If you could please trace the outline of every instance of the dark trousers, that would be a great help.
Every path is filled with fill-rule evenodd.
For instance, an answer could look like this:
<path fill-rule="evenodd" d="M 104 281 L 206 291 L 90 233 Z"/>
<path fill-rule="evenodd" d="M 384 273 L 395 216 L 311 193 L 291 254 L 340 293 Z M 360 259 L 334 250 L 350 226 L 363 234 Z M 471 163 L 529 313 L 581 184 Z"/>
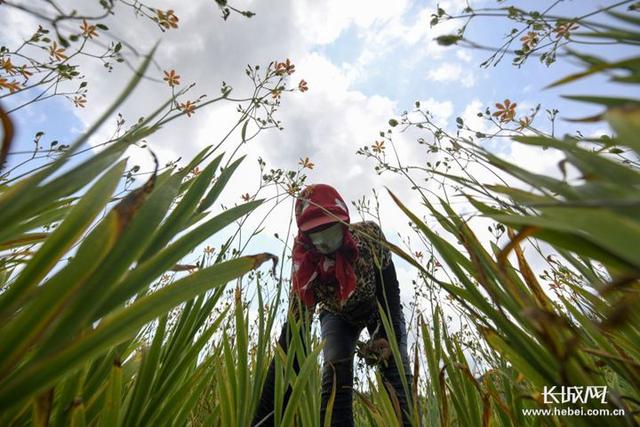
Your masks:
<path fill-rule="evenodd" d="M 320 313 L 322 337 L 325 342 L 323 352 L 324 360 L 322 375 L 321 425 L 324 425 L 327 404 L 332 392 L 335 372 L 336 392 L 331 419 L 331 426 L 354 426 L 353 409 L 353 366 L 356 344 L 363 327 L 356 327 L 338 315 L 324 310 Z M 274 426 L 273 416 L 275 372 L 275 361 L 271 360 L 259 405 L 251 426 Z M 397 396 L 403 416 L 403 426 L 411 425 L 406 415 L 411 404 L 411 394 L 406 394 L 395 360 L 392 355 L 387 365 L 379 365 L 382 378 L 391 385 Z M 413 377 L 408 358 L 406 325 L 399 305 L 391 308 L 391 317 L 403 364 L 408 388 L 411 388 Z M 285 322 L 278 342 L 286 352 L 290 336 L 287 324 Z M 381 324 L 375 338 L 387 337 Z M 284 398 L 285 405 L 291 393 L 290 386 Z M 299 371 L 297 360 L 293 360 L 295 372 Z M 374 334 L 374 326 L 367 326 L 369 333 Z"/>
<path fill-rule="evenodd" d="M 331 420 L 331 426 L 354 426 L 353 409 L 353 366 L 356 344 L 363 327 L 354 326 L 340 316 L 324 310 L 320 315 L 322 337 L 325 342 L 322 378 L 321 425 L 324 425 L 327 404 L 332 392 L 334 376 L 336 380 L 336 391 Z M 407 337 L 404 319 L 400 310 L 400 314 L 392 317 L 396 339 L 398 343 L 406 378 L 409 395 L 405 392 L 397 365 L 392 354 L 386 366 L 382 363 L 378 365 L 383 381 L 387 383 L 393 388 L 400 404 L 400 408 L 403 413 L 403 426 L 412 426 L 407 415 L 411 401 L 411 389 L 413 377 L 411 372 L 407 350 Z M 387 337 L 381 324 L 378 333 L 374 338 Z M 373 336 L 375 326 L 367 326 L 370 335 Z"/>
<path fill-rule="evenodd" d="M 354 426 L 353 409 L 353 366 L 356 344 L 364 326 L 355 326 L 339 315 L 323 310 L 320 315 L 322 339 L 326 341 L 323 350 L 324 362 L 322 373 L 321 425 L 324 425 L 327 404 L 332 392 L 334 373 L 336 380 L 336 392 L 331 419 L 331 426 Z M 411 426 L 407 415 L 411 405 L 411 391 L 413 376 L 410 368 L 407 347 L 407 331 L 400 301 L 400 292 L 393 263 L 383 271 L 384 281 L 378 283 L 376 296 L 392 324 L 399 348 L 409 390 L 407 395 L 403 387 L 401 377 L 393 355 L 389 359 L 387 366 L 379 365 L 383 381 L 389 383 L 397 395 L 403 417 L 403 426 Z M 263 427 L 274 426 L 273 410 L 274 406 L 275 360 L 272 359 L 257 410 L 251 426 L 259 425 Z M 286 322 L 284 323 L 278 343 L 286 353 L 290 341 L 291 333 Z M 380 320 L 380 327 L 376 329 L 375 321 L 371 326 L 366 326 L 371 336 L 375 331 L 375 338 L 386 337 L 385 331 Z M 291 392 L 291 387 L 288 387 L 284 397 L 285 406 Z M 297 357 L 294 361 L 294 371 L 299 372 Z"/>

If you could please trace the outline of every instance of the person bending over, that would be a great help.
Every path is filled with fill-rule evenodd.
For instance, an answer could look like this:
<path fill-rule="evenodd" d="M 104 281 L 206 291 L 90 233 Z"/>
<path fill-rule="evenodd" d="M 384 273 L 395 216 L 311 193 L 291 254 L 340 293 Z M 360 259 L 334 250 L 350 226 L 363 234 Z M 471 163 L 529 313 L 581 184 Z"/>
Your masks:
<path fill-rule="evenodd" d="M 322 338 L 324 339 L 321 400 L 321 425 L 324 425 L 328 402 L 336 379 L 331 425 L 345 427 L 354 426 L 353 407 L 353 361 L 359 336 L 363 328 L 367 328 L 373 344 L 384 348 L 387 359 L 379 364 L 383 380 L 391 385 L 398 397 L 404 426 L 412 426 L 408 416 L 412 394 L 405 392 L 397 365 L 387 345 L 387 337 L 377 307 L 380 303 L 393 327 L 409 389 L 413 381 L 407 353 L 407 332 L 400 299 L 400 290 L 390 251 L 380 243 L 386 239 L 376 222 L 366 221 L 351 224 L 347 206 L 337 190 L 327 184 L 316 184 L 305 187 L 296 202 L 295 211 L 298 234 L 294 241 L 292 260 L 292 287 L 289 297 L 289 310 L 294 320 L 305 319 L 303 323 L 309 329 L 314 311 L 318 307 Z M 274 426 L 275 359 L 272 359 L 252 426 Z M 278 342 L 286 354 L 291 337 L 291 331 L 285 321 Z M 285 407 L 291 392 L 290 385 L 284 397 Z M 296 359 L 293 367 L 298 373 L 299 367 Z"/>

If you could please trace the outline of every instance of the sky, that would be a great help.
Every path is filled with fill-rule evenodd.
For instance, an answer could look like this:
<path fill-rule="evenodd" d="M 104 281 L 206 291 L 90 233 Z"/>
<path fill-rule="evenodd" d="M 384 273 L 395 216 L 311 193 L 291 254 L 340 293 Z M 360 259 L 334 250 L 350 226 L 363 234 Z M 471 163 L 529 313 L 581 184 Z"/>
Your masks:
<path fill-rule="evenodd" d="M 373 162 L 355 154 L 359 148 L 373 143 L 391 118 L 397 118 L 419 101 L 433 113 L 444 128 L 454 128 L 457 115 L 481 127 L 475 113 L 507 98 L 519 103 L 519 115 L 541 102 L 543 108 L 559 108 L 561 117 L 584 117 L 599 111 L 593 107 L 564 100 L 562 94 L 624 93 L 624 88 L 611 88 L 603 78 L 594 78 L 565 87 L 543 90 L 546 85 L 579 68 L 562 60 L 548 68 L 533 58 L 519 69 L 511 65 L 509 59 L 489 69 L 479 67 L 487 52 L 439 46 L 433 38 L 453 32 L 460 23 L 454 21 L 430 28 L 429 22 L 437 1 L 332 0 L 324 1 L 299 0 L 233 1 L 235 7 L 256 12 L 252 19 L 233 14 L 225 23 L 213 1 L 147 1 L 150 6 L 174 10 L 180 19 L 179 29 L 161 33 L 155 26 L 119 5 L 107 22 L 112 32 L 145 53 L 159 40 L 161 45 L 155 58 L 160 67 L 149 70 L 157 81 L 144 81 L 119 110 L 130 124 L 170 97 L 171 91 L 161 79 L 163 70 L 176 69 L 183 85 L 196 81 L 193 94 L 217 94 L 222 80 L 233 86 L 235 95 L 246 94 L 250 87 L 244 73 L 245 66 L 290 58 L 297 68 L 291 81 L 294 86 L 301 78 L 308 82 L 308 92 L 285 94 L 277 118 L 283 122 L 284 131 L 268 130 L 240 150 L 247 157 L 219 201 L 227 206 L 242 202 L 241 194 L 254 194 L 259 184 L 258 157 L 265 159 L 268 168 L 297 169 L 300 158 L 308 157 L 316 166 L 308 172 L 307 183 L 327 183 L 337 188 L 348 202 L 371 196 L 374 188 L 379 195 L 382 227 L 390 242 L 401 244 L 399 235 L 409 235 L 407 221 L 383 188 L 388 187 L 414 211 L 425 212 L 417 196 L 402 179 L 388 174 L 376 175 Z M 63 97 L 35 104 L 14 115 L 18 132 L 15 150 L 30 150 L 35 132 L 45 130 L 44 141 L 58 140 L 66 144 L 84 130 L 113 99 L 131 76 L 131 69 L 120 65 L 110 72 L 94 60 L 81 64 L 89 80 L 88 106 L 80 110 Z M 148 139 L 150 146 L 163 163 L 181 157 L 183 163 L 207 145 L 217 143 L 237 117 L 234 104 L 198 110 L 192 118 L 180 118 Z M 535 172 L 557 173 L 558 152 L 542 152 L 519 144 L 497 143 L 492 149 Z M 285 235 L 290 219 L 291 200 L 285 201 L 270 214 L 263 234 L 254 239 L 247 252 L 281 252 L 283 246 L 272 234 Z M 0 5 L 0 44 L 12 45 L 29 36 L 37 26 L 32 17 Z M 468 26 L 470 39 L 498 43 L 508 28 L 495 21 L 476 21 Z M 416 133 L 394 133 L 401 158 L 420 163 L 426 159 L 424 148 L 415 143 Z M 611 1 L 567 0 L 559 4 L 557 14 L 576 15 Z M 411 281 L 416 271 L 395 257 L 405 308 L 412 295 Z M 129 152 L 131 164 L 150 167 L 149 154 L 143 150 Z M 541 9 L 551 1 L 504 1 L 501 4 Z M 439 0 L 439 6 L 451 13 L 466 6 L 462 0 Z M 96 2 L 69 0 L 58 3 L 81 10 L 91 9 Z M 597 135 L 609 132 L 604 124 L 579 127 L 589 134 Z M 607 57 L 625 57 L 624 49 L 613 46 L 599 53 Z M 94 145 L 110 135 L 114 127 L 108 124 L 91 140 Z M 231 151 L 240 140 L 237 132 L 221 149 Z M 488 0 L 469 1 L 473 7 L 496 6 L 496 2 Z M 560 133 L 576 131 L 574 124 L 563 122 L 558 125 Z M 221 235 L 206 243 L 218 247 L 223 240 Z M 266 206 L 257 210 L 256 221 L 268 212 Z M 11 165 L 19 161 L 16 156 L 10 157 Z"/>

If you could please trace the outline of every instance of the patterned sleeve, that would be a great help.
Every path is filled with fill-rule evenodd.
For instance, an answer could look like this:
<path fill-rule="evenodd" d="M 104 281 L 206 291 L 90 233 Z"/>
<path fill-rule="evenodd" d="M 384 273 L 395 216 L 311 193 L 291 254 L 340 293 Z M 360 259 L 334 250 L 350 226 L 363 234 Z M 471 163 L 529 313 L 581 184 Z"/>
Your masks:
<path fill-rule="evenodd" d="M 383 270 L 387 268 L 391 262 L 391 250 L 383 243 L 387 242 L 386 238 L 381 228 L 376 222 L 370 221 L 365 221 L 367 234 L 373 237 L 373 241 L 371 246 L 374 257 L 374 262 Z"/>

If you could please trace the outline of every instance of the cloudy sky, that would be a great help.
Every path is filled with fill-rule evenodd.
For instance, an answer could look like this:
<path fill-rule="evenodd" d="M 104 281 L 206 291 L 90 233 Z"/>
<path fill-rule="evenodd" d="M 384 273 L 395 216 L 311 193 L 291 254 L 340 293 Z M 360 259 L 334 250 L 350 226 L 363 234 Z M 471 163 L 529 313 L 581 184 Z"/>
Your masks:
<path fill-rule="evenodd" d="M 408 109 L 418 100 L 431 111 L 444 127 L 454 127 L 457 115 L 477 124 L 476 112 L 507 98 L 519 103 L 519 115 L 541 102 L 544 108 L 559 108 L 562 117 L 578 117 L 592 114 L 598 110 L 561 99 L 560 94 L 600 93 L 608 88 L 605 81 L 596 79 L 553 90 L 541 90 L 549 83 L 576 69 L 574 65 L 560 62 L 549 68 L 532 59 L 520 69 L 513 67 L 508 59 L 488 70 L 478 66 L 487 57 L 484 51 L 439 47 L 433 38 L 451 32 L 459 25 L 451 22 L 432 28 L 428 27 L 436 1 L 337 0 L 317 1 L 306 0 L 234 1 L 233 5 L 256 13 L 251 20 L 234 14 L 224 23 L 213 0 L 173 1 L 148 0 L 149 6 L 174 10 L 180 19 L 178 29 L 161 34 L 151 22 L 135 17 L 130 9 L 119 6 L 108 24 L 112 32 L 144 52 L 160 40 L 160 48 L 156 57 L 159 67 L 148 72 L 158 81 L 144 81 L 120 111 L 131 124 L 170 96 L 170 89 L 162 80 L 162 70 L 176 69 L 183 86 L 196 81 L 193 94 L 218 94 L 221 81 L 229 83 L 238 97 L 251 89 L 243 71 L 247 63 L 265 65 L 274 60 L 292 59 L 297 71 L 291 76 L 294 86 L 301 79 L 308 81 L 308 92 L 285 94 L 278 115 L 285 129 L 265 132 L 242 149 L 247 158 L 230 184 L 222 202 L 228 206 L 241 202 L 240 194 L 256 192 L 259 182 L 257 158 L 262 157 L 270 168 L 297 169 L 300 158 L 309 157 L 316 167 L 308 173 L 307 182 L 323 182 L 335 186 L 348 202 L 371 196 L 374 188 L 380 196 L 383 229 L 389 241 L 401 243 L 397 233 L 407 235 L 406 221 L 382 187 L 387 186 L 420 213 L 419 199 L 411 193 L 406 182 L 390 175 L 376 176 L 373 162 L 355 154 L 356 150 L 375 141 L 380 131 L 388 129 L 388 120 Z M 89 77 L 88 105 L 81 110 L 63 97 L 36 104 L 15 115 L 19 134 L 16 150 L 29 150 L 36 131 L 45 130 L 45 141 L 58 140 L 68 143 L 106 107 L 131 75 L 131 70 L 121 65 L 110 72 L 94 60 L 86 62 L 83 69 Z M 236 119 L 235 104 L 198 110 L 192 118 L 181 118 L 148 139 L 151 147 L 161 160 L 188 159 L 205 146 L 219 141 Z M 520 145 L 502 144 L 494 148 L 503 155 L 536 171 L 556 171 L 559 158 L 553 151 L 541 153 Z M 8 47 L 31 35 L 37 26 L 32 18 L 18 11 L 0 6 L 0 37 Z M 269 217 L 264 234 L 255 240 L 249 251 L 281 251 L 273 233 L 285 234 L 291 205 L 290 200 L 281 204 Z M 470 24 L 468 36 L 497 45 L 508 28 L 487 20 Z M 411 133 L 395 136 L 400 157 L 417 164 L 428 157 Z M 576 15 L 611 1 L 567 0 L 556 9 L 558 14 Z M 404 298 L 409 298 L 411 278 L 415 275 L 406 264 L 397 261 Z M 503 1 L 526 9 L 546 7 L 552 1 Z M 451 14 L 467 4 L 460 0 L 444 0 L 437 3 Z M 67 0 L 58 3 L 90 12 L 94 2 Z M 133 162 L 148 166 L 148 155 L 143 151 L 129 153 Z M 232 150 L 240 139 L 236 133 L 221 149 Z M 603 125 L 586 128 L 588 133 L 600 134 L 608 130 Z M 489 0 L 469 0 L 473 7 L 497 4 Z M 94 144 L 109 135 L 113 128 L 105 127 L 94 140 Z M 601 54 L 615 57 L 625 54 L 617 49 L 609 49 Z M 574 132 L 573 124 L 559 124 L 561 132 Z M 256 219 L 267 213 L 267 208 L 258 212 Z"/>

